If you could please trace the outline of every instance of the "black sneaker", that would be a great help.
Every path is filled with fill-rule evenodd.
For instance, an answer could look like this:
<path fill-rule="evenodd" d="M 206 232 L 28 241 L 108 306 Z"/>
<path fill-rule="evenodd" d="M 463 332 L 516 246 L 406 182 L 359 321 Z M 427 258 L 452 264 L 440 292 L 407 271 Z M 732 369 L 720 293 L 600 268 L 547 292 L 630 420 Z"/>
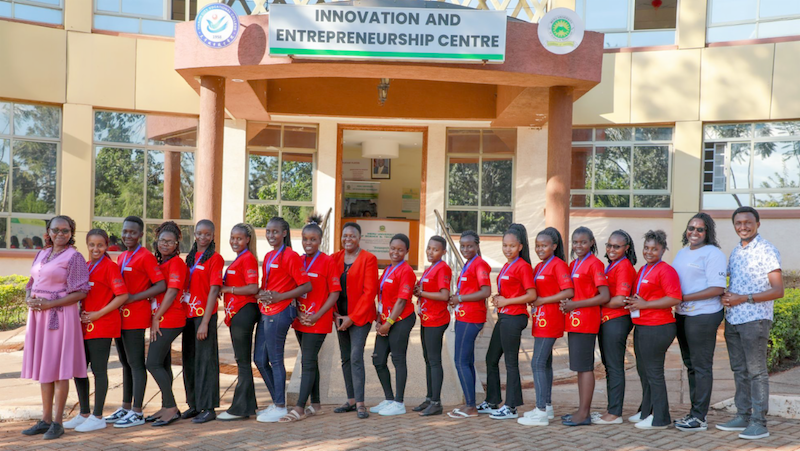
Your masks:
<path fill-rule="evenodd" d="M 22 431 L 22 435 L 31 436 L 45 433 L 50 429 L 51 425 L 50 423 L 47 423 L 40 419 L 35 425 L 29 428 Z"/>
<path fill-rule="evenodd" d="M 47 432 L 44 433 L 43 439 L 48 440 L 56 439 L 60 437 L 64 434 L 64 429 L 61 423 L 52 422 Z"/>
<path fill-rule="evenodd" d="M 481 414 L 493 414 L 497 411 L 499 406 L 495 404 L 491 404 L 485 401 L 478 405 L 477 407 L 478 413 Z"/>
<path fill-rule="evenodd" d="M 687 431 L 691 432 L 696 431 L 707 431 L 707 423 L 704 421 L 694 417 L 690 417 L 687 419 L 682 419 L 675 422 L 676 429 L 683 431 Z"/>
<path fill-rule="evenodd" d="M 431 401 L 427 407 L 420 413 L 420 416 L 424 416 L 441 415 L 443 412 L 443 408 L 441 402 L 437 402 Z"/>
<path fill-rule="evenodd" d="M 676 424 L 680 422 L 684 422 L 687 421 L 692 418 L 692 415 L 690 414 L 686 414 L 686 415 L 679 419 L 677 419 L 673 420 L 673 423 Z"/>
<path fill-rule="evenodd" d="M 420 412 L 425 410 L 426 409 L 430 406 L 432 401 L 430 399 L 426 398 L 426 400 L 422 403 L 416 407 L 415 407 L 411 410 L 415 412 Z"/>

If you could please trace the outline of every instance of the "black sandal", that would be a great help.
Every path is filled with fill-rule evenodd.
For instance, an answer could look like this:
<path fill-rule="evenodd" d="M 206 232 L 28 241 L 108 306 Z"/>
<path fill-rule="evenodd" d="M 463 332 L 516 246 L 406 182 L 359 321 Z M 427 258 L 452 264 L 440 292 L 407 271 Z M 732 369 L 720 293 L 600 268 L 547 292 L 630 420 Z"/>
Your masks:
<path fill-rule="evenodd" d="M 357 417 L 360 419 L 365 419 L 369 417 L 369 412 L 366 407 L 367 406 L 360 406 L 356 408 L 358 409 Z"/>
<path fill-rule="evenodd" d="M 357 405 L 355 404 L 349 404 L 349 402 L 347 402 L 341 406 L 334 409 L 333 412 L 336 413 L 343 413 L 352 412 L 357 410 Z"/>

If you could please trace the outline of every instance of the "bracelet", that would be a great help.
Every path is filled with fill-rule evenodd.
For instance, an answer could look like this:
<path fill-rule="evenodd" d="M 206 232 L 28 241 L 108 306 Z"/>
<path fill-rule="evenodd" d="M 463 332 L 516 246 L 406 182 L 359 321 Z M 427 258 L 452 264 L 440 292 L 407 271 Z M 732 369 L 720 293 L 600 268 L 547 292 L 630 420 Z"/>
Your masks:
<path fill-rule="evenodd" d="M 387 317 L 386 322 L 390 324 L 390 325 L 394 325 L 396 321 L 389 317 Z"/>
<path fill-rule="evenodd" d="M 459 303 L 463 302 L 462 301 L 462 297 L 459 293 L 458 298 Z"/>

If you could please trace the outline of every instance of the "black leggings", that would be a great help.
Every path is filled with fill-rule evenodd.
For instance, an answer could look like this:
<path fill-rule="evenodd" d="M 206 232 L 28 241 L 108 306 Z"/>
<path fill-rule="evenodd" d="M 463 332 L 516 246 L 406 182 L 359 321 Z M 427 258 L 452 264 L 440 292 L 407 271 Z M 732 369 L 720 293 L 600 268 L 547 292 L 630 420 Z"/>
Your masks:
<path fill-rule="evenodd" d="M 399 321 L 392 325 L 387 336 L 376 335 L 373 358 L 373 362 L 385 395 L 385 399 L 402 403 L 404 399 L 404 394 L 407 378 L 407 368 L 406 355 L 411 331 L 416 322 L 416 315 L 413 314 Z M 396 381 L 396 394 L 392 393 L 391 376 L 387 364 L 390 352 L 395 371 Z"/>
<path fill-rule="evenodd" d="M 295 331 L 299 343 L 301 348 L 301 382 L 297 404 L 295 404 L 303 409 L 310 395 L 312 404 L 320 404 L 320 376 L 318 364 L 318 355 L 326 337 L 326 334 Z"/>
<path fill-rule="evenodd" d="M 252 368 L 253 344 L 253 335 L 255 327 L 261 316 L 256 303 L 248 303 L 239 310 L 232 318 L 230 324 L 231 339 L 238 370 L 238 378 L 233 397 L 233 401 L 227 412 L 237 416 L 247 416 L 255 414 L 257 406 Z"/>
<path fill-rule="evenodd" d="M 85 340 L 84 343 L 87 365 L 91 365 L 92 372 L 95 380 L 95 402 L 94 415 L 102 418 L 105 401 L 108 389 L 108 377 L 107 370 L 112 338 L 96 338 Z M 74 380 L 80 404 L 80 413 L 87 416 L 90 412 L 89 393 L 89 379 L 88 378 L 75 378 Z"/>
<path fill-rule="evenodd" d="M 115 342 L 118 353 L 119 359 L 123 369 L 123 404 L 129 404 L 133 402 L 132 407 L 141 411 L 143 404 L 145 391 L 147 380 L 147 375 L 145 367 L 145 329 L 134 329 L 132 330 L 121 330 L 121 338 L 116 338 Z"/>
<path fill-rule="evenodd" d="M 494 327 L 486 354 L 487 376 L 486 401 L 491 404 L 499 404 L 502 400 L 499 366 L 500 357 L 504 356 L 506 371 L 506 405 L 511 408 L 521 406 L 523 402 L 521 383 L 518 361 L 522 331 L 527 327 L 528 315 L 511 315 L 499 313 L 497 322 Z"/>
<path fill-rule="evenodd" d="M 436 402 L 440 401 L 443 378 L 442 354 L 443 338 L 445 332 L 450 323 L 441 326 L 431 327 L 422 326 L 420 333 L 424 358 L 426 366 L 426 377 L 427 387 L 426 398 Z"/>
<path fill-rule="evenodd" d="M 183 331 L 182 342 L 182 358 L 184 383 L 186 394 L 186 400 L 189 407 L 200 411 L 211 410 L 219 406 L 220 393 L 219 370 L 219 359 L 217 329 L 217 314 L 215 313 L 210 319 L 208 326 L 208 334 L 205 340 L 197 340 L 197 331 L 204 317 L 188 318 Z"/>
<path fill-rule="evenodd" d="M 172 388 L 173 375 L 171 367 L 171 344 L 182 332 L 184 328 L 160 328 L 160 335 L 157 334 L 155 341 L 151 342 L 149 348 L 146 361 L 146 367 L 155 380 L 162 394 L 162 408 L 172 408 L 177 407 Z"/>

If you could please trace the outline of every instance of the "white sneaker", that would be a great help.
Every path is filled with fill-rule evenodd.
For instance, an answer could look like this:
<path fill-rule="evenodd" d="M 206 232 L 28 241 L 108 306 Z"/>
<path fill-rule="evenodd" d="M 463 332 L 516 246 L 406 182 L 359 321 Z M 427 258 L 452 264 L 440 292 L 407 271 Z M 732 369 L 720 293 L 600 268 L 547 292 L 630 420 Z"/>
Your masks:
<path fill-rule="evenodd" d="M 546 409 L 547 417 L 550 421 L 551 420 L 555 418 L 554 414 L 554 410 L 552 405 L 546 405 Z"/>
<path fill-rule="evenodd" d="M 105 417 L 104 420 L 108 423 L 114 423 L 127 415 L 129 411 L 121 407 L 115 411 L 115 412 L 110 415 Z"/>
<path fill-rule="evenodd" d="M 388 416 L 401 415 L 407 413 L 404 403 L 400 402 L 393 402 L 379 411 L 379 415 L 384 416 Z"/>
<path fill-rule="evenodd" d="M 665 429 L 669 426 L 666 425 L 662 426 L 653 426 L 654 415 L 649 415 L 649 416 L 635 424 L 635 427 L 641 429 Z"/>
<path fill-rule="evenodd" d="M 80 425 L 75 428 L 75 431 L 80 432 L 90 432 L 103 429 L 107 427 L 105 420 L 94 416 L 90 416 Z"/>
<path fill-rule="evenodd" d="M 279 421 L 283 416 L 287 415 L 288 411 L 285 407 L 279 407 L 275 406 L 274 408 L 270 409 L 262 413 L 257 416 L 257 421 L 264 423 L 274 423 Z"/>
<path fill-rule="evenodd" d="M 236 415 L 231 414 L 226 411 L 221 413 L 217 415 L 217 419 L 221 421 L 232 421 L 239 420 L 247 418 L 246 416 L 242 416 Z"/>
<path fill-rule="evenodd" d="M 643 420 L 642 416 L 640 415 L 642 414 L 641 412 L 637 412 L 636 414 L 628 418 L 628 421 L 633 423 L 637 423 Z"/>
<path fill-rule="evenodd" d="M 145 420 L 143 414 L 131 410 L 121 419 L 114 423 L 114 428 L 126 428 L 138 426 L 145 424 Z"/>
<path fill-rule="evenodd" d="M 525 413 L 522 418 L 517 419 L 518 424 L 529 426 L 545 426 L 549 425 L 548 413 L 537 408 Z"/>
<path fill-rule="evenodd" d="M 275 404 L 271 404 L 271 405 L 267 407 L 267 408 L 257 412 L 256 414 L 259 415 L 265 414 L 272 411 L 273 410 L 277 407 Z"/>
<path fill-rule="evenodd" d="M 63 422 L 62 426 L 66 429 L 74 429 L 78 426 L 84 423 L 87 419 L 87 417 L 84 417 L 80 414 L 67 421 Z"/>
<path fill-rule="evenodd" d="M 491 419 L 496 419 L 500 420 L 507 419 L 517 419 L 518 417 L 517 408 L 511 408 L 505 405 L 498 409 L 492 414 L 490 416 Z"/>
<path fill-rule="evenodd" d="M 500 407 L 492 407 L 488 402 L 484 401 L 479 405 L 477 407 L 478 413 L 481 414 L 488 414 L 490 415 L 495 413 L 500 410 Z"/>
<path fill-rule="evenodd" d="M 549 418 L 548 412 L 535 408 L 532 410 L 524 413 L 523 416 L 525 418 L 537 418 L 541 416 Z"/>
<path fill-rule="evenodd" d="M 383 400 L 377 405 L 370 408 L 369 411 L 372 413 L 378 413 L 383 409 L 394 403 L 394 401 L 392 400 Z"/>

